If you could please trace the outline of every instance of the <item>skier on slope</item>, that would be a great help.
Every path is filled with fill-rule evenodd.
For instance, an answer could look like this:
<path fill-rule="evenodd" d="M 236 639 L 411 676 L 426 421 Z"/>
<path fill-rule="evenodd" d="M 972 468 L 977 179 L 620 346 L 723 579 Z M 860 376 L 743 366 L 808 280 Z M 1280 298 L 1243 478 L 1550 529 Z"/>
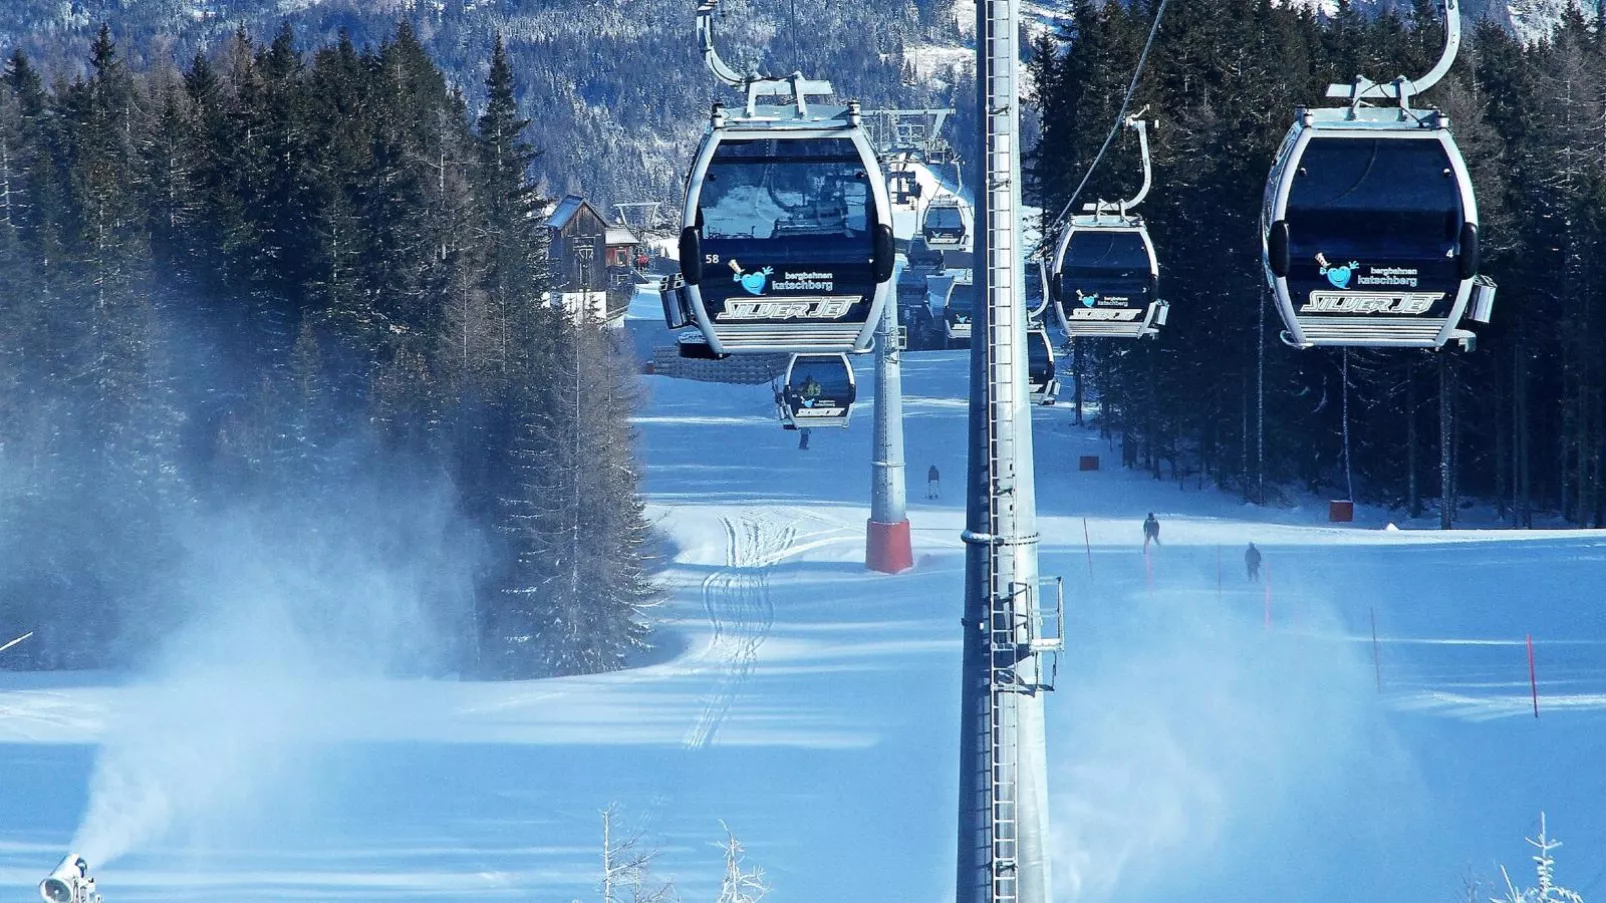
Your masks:
<path fill-rule="evenodd" d="M 1160 545 L 1159 535 L 1160 529 L 1159 523 L 1154 513 L 1150 512 L 1143 524 L 1144 540 L 1144 550 L 1147 551 L 1151 539 L 1157 547 Z"/>
<path fill-rule="evenodd" d="M 1245 554 L 1245 560 L 1248 578 L 1251 582 L 1258 582 L 1262 558 L 1261 553 L 1251 541 Z"/>
<path fill-rule="evenodd" d="M 928 470 L 928 492 L 927 499 L 933 499 L 940 498 L 940 475 L 938 469 L 933 463 Z"/>

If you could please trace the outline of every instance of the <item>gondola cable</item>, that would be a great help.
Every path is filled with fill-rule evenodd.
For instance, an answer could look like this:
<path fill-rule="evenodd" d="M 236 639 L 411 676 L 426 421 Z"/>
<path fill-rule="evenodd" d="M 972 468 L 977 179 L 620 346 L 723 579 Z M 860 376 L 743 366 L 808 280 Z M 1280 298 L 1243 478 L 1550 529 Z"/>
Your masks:
<path fill-rule="evenodd" d="M 1039 254 L 1048 246 L 1048 236 L 1058 231 L 1065 223 L 1073 210 L 1076 202 L 1119 131 L 1126 122 L 1127 112 L 1134 97 L 1148 58 L 1157 35 L 1168 0 L 1160 0 L 1155 17 L 1126 92 L 1114 122 L 1101 147 L 1079 184 L 1051 225 L 1043 230 L 1038 249 Z"/>

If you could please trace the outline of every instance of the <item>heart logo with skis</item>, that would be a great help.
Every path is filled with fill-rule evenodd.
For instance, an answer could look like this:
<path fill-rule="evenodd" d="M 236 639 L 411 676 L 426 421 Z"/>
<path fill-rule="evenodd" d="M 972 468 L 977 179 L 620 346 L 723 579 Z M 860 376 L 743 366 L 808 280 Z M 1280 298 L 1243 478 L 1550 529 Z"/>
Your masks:
<path fill-rule="evenodd" d="M 734 274 L 733 279 L 741 285 L 744 290 L 753 295 L 763 295 L 768 278 L 774 272 L 773 267 L 765 267 L 760 270 L 744 273 L 738 262 L 732 258 L 728 263 Z"/>
<path fill-rule="evenodd" d="M 1314 256 L 1320 267 L 1319 272 L 1328 279 L 1329 283 L 1335 288 L 1343 290 L 1348 288 L 1353 277 L 1360 264 L 1353 261 L 1344 266 L 1337 266 L 1330 264 L 1323 254 L 1319 252 Z"/>

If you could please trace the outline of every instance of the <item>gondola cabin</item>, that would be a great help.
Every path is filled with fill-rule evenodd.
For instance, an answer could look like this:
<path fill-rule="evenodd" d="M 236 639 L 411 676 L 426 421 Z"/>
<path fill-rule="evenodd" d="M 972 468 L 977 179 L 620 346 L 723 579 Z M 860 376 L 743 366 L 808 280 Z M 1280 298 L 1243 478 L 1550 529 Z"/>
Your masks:
<path fill-rule="evenodd" d="M 717 103 L 688 179 L 680 248 L 681 278 L 664 293 L 666 323 L 672 328 L 689 323 L 703 330 L 712 355 L 785 352 L 837 353 L 868 351 L 880 312 L 891 296 L 895 254 L 887 189 L 876 156 L 860 124 L 856 103 L 844 109 L 812 106 L 792 118 L 730 118 Z"/>
<path fill-rule="evenodd" d="M 933 250 L 968 249 L 970 245 L 965 213 L 959 199 L 951 195 L 935 198 L 927 207 L 921 225 L 921 234 L 927 246 Z"/>
<path fill-rule="evenodd" d="M 906 342 L 904 350 L 925 350 L 934 346 L 936 327 L 928 301 L 929 279 L 933 277 L 924 271 L 905 267 L 900 272 L 896 286 L 897 318 L 899 325 L 905 329 Z"/>
<path fill-rule="evenodd" d="M 788 430 L 824 427 L 848 427 L 856 394 L 856 382 L 848 358 L 842 354 L 796 354 L 791 357 L 782 386 L 776 398 L 781 424 Z"/>
<path fill-rule="evenodd" d="M 1133 215 L 1098 214 L 1073 217 L 1062 233 L 1054 264 L 1056 288 L 1054 309 L 1062 327 L 1069 337 L 1113 337 L 1136 338 L 1154 335 L 1165 321 L 1168 306 L 1158 298 L 1158 268 L 1153 245 L 1141 218 Z"/>
<path fill-rule="evenodd" d="M 948 288 L 943 309 L 943 316 L 946 344 L 950 348 L 969 348 L 971 340 L 976 296 L 972 270 L 957 271 Z"/>
<path fill-rule="evenodd" d="M 1264 266 L 1285 326 L 1284 341 L 1296 347 L 1339 346 L 1439 348 L 1451 341 L 1469 342 L 1473 334 L 1459 327 L 1470 306 L 1471 319 L 1486 322 L 1493 299 L 1493 283 L 1479 278 L 1478 211 L 1468 170 L 1443 117 L 1438 112 L 1359 107 L 1300 111 L 1282 146 L 1267 183 L 1263 210 Z"/>
<path fill-rule="evenodd" d="M 1046 329 L 1038 327 L 1029 329 L 1027 335 L 1028 359 L 1028 383 L 1033 400 L 1043 405 L 1054 405 L 1059 391 L 1053 343 Z"/>

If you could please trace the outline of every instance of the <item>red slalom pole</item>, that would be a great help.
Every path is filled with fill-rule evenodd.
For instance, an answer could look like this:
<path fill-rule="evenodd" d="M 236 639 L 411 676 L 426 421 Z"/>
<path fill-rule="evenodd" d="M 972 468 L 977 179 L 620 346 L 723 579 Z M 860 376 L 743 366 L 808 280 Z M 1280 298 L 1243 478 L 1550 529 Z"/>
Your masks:
<path fill-rule="evenodd" d="M 1087 518 L 1082 518 L 1084 527 L 1084 541 L 1085 545 L 1088 569 L 1090 578 L 1093 576 L 1093 564 Z"/>
<path fill-rule="evenodd" d="M 1537 720 L 1539 716 L 1539 710 L 1533 642 L 1531 634 L 1528 634 L 1526 638 L 1534 716 Z"/>
<path fill-rule="evenodd" d="M 1223 591 L 1223 577 L 1222 550 L 1219 544 L 1216 549 L 1217 553 L 1218 598 L 1218 604 L 1222 601 Z"/>
<path fill-rule="evenodd" d="M 1370 609 L 1372 636 L 1372 642 L 1374 657 L 1374 667 L 1377 689 L 1380 694 L 1381 690 L 1381 680 L 1379 650 L 1375 613 L 1375 606 Z"/>

